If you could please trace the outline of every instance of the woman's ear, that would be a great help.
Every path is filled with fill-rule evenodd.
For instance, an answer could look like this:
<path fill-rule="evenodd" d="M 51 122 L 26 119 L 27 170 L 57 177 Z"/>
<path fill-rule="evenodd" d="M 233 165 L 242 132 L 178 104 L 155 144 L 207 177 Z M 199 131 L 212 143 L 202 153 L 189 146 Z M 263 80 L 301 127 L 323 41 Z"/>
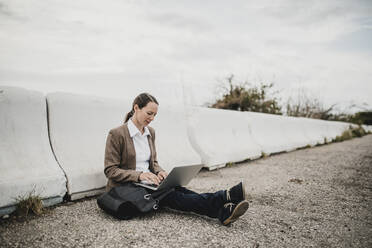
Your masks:
<path fill-rule="evenodd" d="M 139 110 L 139 107 L 136 103 L 133 108 L 135 112 Z"/>

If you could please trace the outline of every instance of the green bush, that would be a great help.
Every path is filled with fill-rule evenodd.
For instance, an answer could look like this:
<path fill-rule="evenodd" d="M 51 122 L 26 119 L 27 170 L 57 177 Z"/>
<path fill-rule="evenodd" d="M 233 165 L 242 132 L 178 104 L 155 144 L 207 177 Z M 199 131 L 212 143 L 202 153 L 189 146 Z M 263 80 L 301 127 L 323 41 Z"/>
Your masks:
<path fill-rule="evenodd" d="M 350 122 L 352 122 L 358 124 L 372 125 L 372 111 L 361 111 L 363 112 L 358 112 L 351 116 L 350 118 Z"/>

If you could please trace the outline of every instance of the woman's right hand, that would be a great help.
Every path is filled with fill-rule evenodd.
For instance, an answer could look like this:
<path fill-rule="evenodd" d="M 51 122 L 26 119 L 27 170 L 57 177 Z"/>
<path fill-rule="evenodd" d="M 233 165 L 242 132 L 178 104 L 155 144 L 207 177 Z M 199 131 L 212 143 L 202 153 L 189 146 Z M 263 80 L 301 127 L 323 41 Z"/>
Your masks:
<path fill-rule="evenodd" d="M 154 174 L 150 172 L 142 172 L 139 177 L 139 180 L 142 181 L 148 181 L 153 183 L 157 185 L 159 185 L 160 181 L 160 179 Z"/>

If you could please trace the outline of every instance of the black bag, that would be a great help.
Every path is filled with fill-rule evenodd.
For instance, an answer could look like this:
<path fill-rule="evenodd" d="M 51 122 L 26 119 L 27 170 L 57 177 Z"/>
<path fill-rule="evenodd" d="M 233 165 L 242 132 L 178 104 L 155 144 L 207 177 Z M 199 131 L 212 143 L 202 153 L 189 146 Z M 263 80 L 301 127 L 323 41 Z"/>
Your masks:
<path fill-rule="evenodd" d="M 164 198 L 168 194 L 174 190 L 174 188 L 167 189 L 159 191 L 154 191 L 148 190 L 140 186 L 135 185 L 132 183 L 126 183 L 124 184 L 113 188 L 108 192 L 106 192 L 97 198 L 97 203 L 99 207 L 107 213 L 119 219 L 123 219 L 127 220 L 139 215 L 143 213 L 149 212 L 158 209 L 160 200 Z"/>

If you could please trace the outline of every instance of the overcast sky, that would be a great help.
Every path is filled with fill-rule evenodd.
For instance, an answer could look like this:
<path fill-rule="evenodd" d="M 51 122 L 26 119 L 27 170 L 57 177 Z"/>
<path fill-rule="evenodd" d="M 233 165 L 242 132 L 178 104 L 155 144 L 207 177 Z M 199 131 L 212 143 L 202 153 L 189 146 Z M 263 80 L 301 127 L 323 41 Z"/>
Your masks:
<path fill-rule="evenodd" d="M 343 108 L 354 102 L 361 106 L 365 103 L 372 107 L 372 0 L 324 0 L 242 1 L 173 1 L 113 0 L 109 1 L 87 0 L 0 0 L 0 84 L 39 90 L 44 92 L 63 91 L 103 96 L 132 98 L 141 91 L 147 91 L 157 96 L 160 102 L 180 101 L 184 95 L 195 104 L 200 105 L 215 100 L 217 83 L 233 73 L 238 80 L 254 83 L 273 81 L 283 100 L 302 89 L 319 98 L 327 105 L 337 103 Z"/>

